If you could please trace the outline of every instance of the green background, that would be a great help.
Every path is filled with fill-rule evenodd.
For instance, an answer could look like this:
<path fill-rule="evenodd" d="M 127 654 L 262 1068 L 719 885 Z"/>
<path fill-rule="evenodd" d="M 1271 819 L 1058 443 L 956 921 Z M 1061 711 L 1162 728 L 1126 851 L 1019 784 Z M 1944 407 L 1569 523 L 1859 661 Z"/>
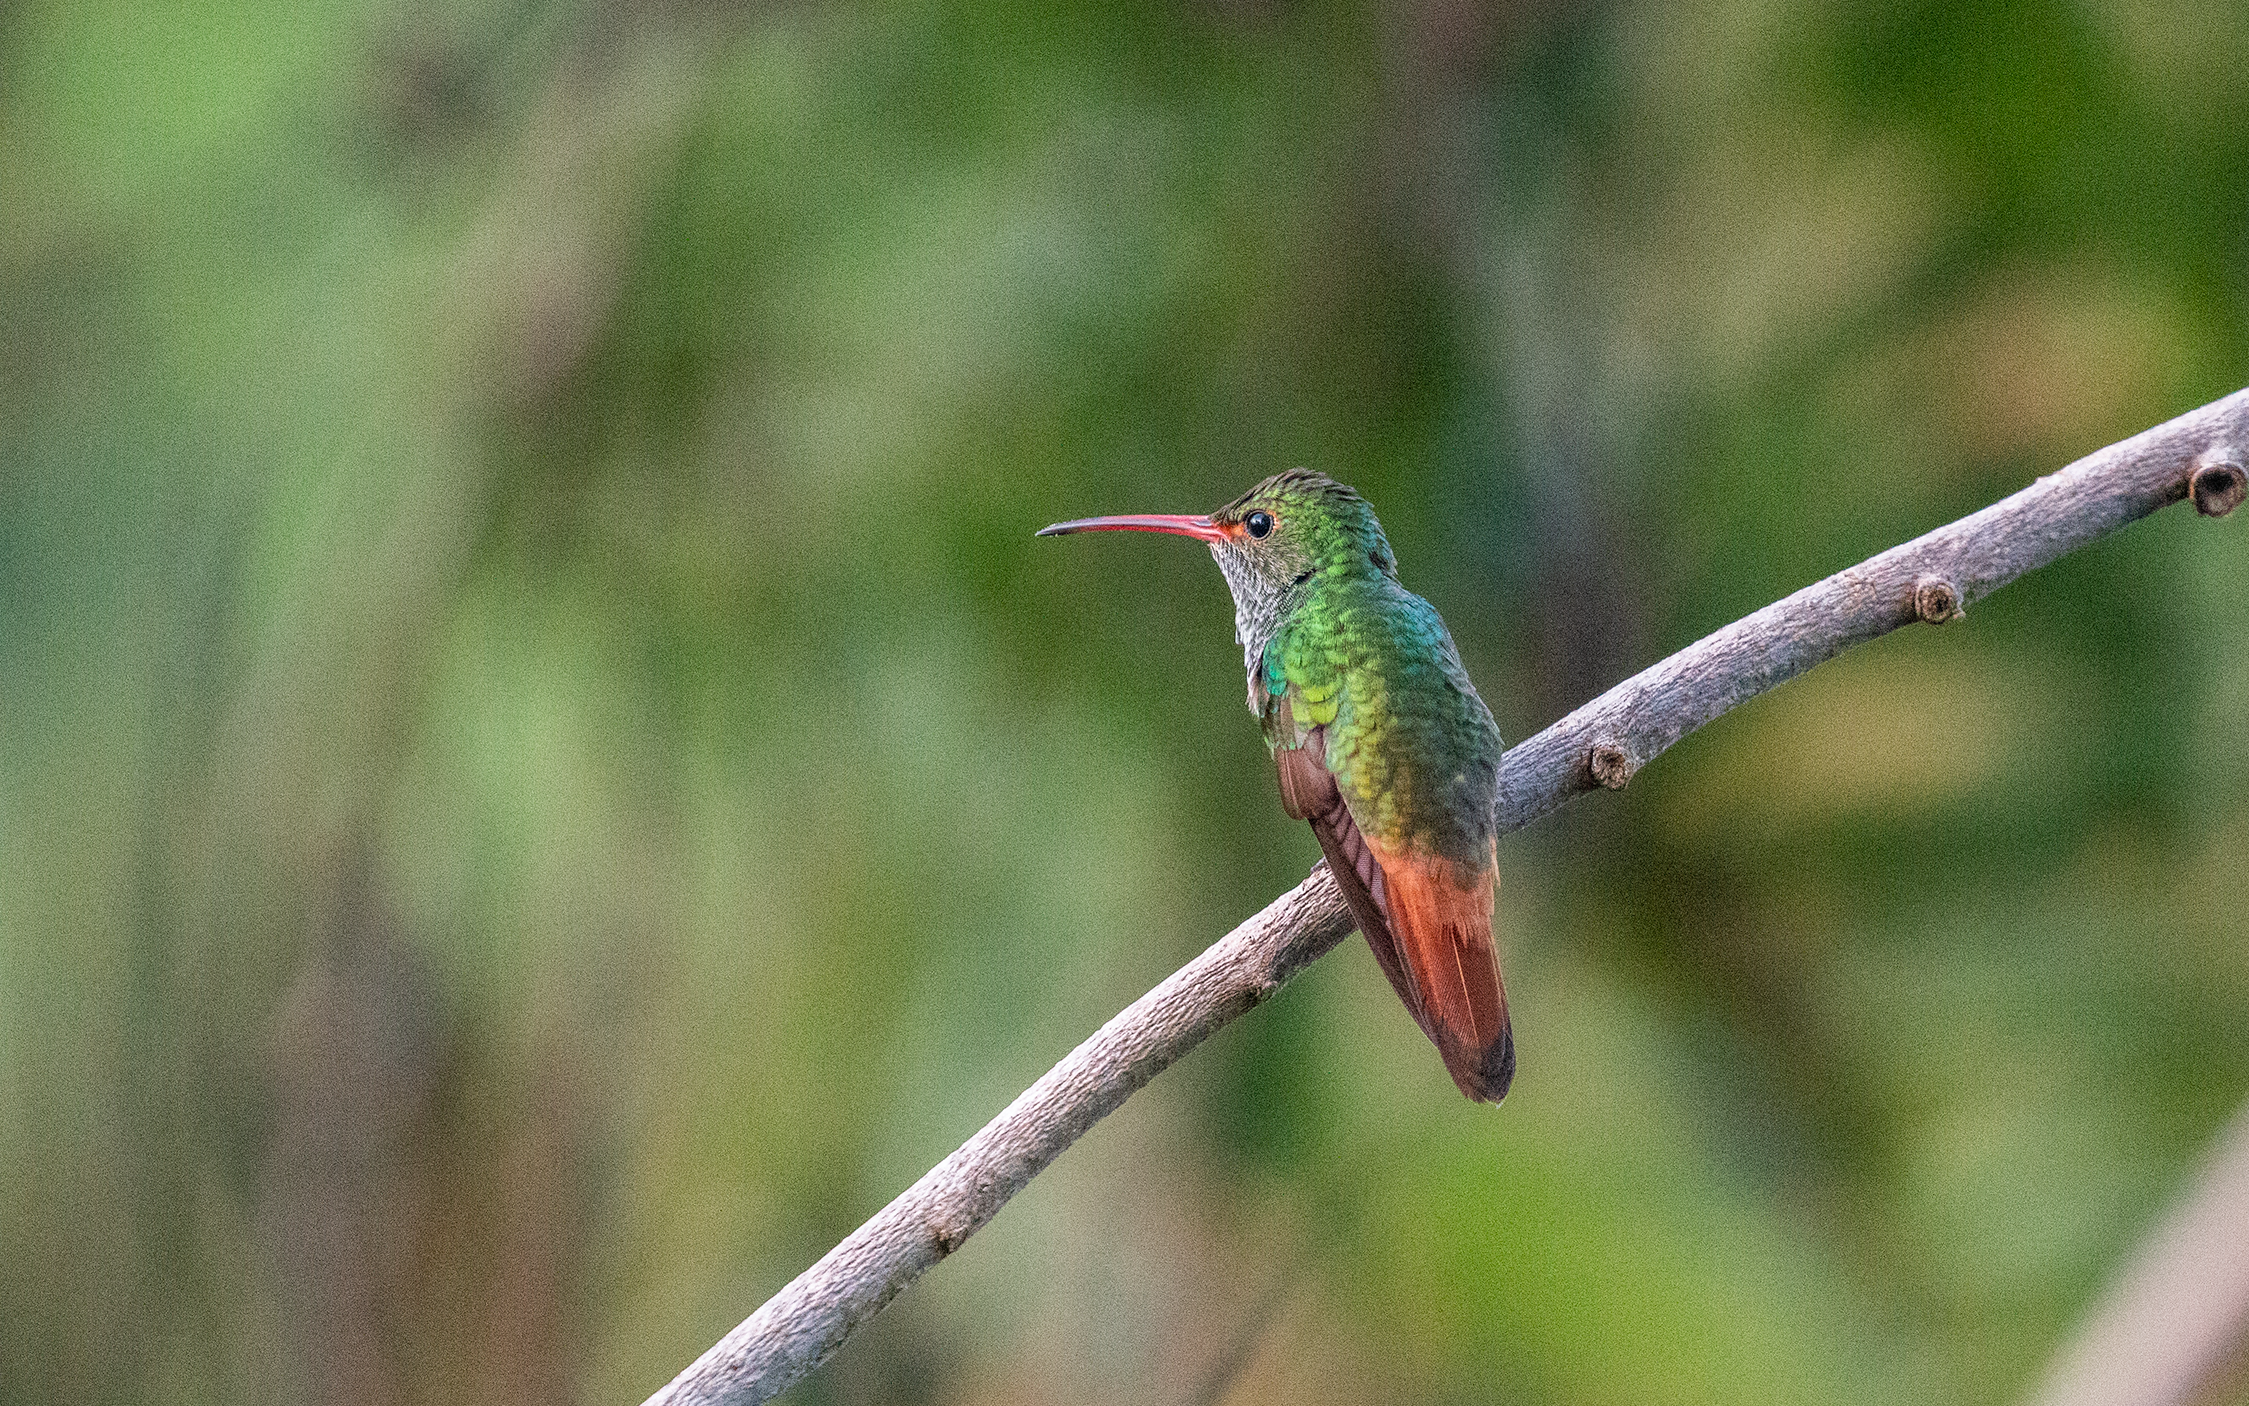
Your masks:
<path fill-rule="evenodd" d="M 1223 583 L 1198 547 L 1159 538 L 1032 539 L 1042 523 L 1102 511 L 1203 511 L 1281 466 L 1318 466 L 1363 489 L 1512 739 L 1736 615 L 2249 380 L 2249 9 L 2225 0 L 1057 5 L 16 3 L 0 8 L 0 1390 L 4 1402 L 635 1402 L 979 1125 L 1100 1021 L 1306 872 L 1317 848 L 1281 811 L 1243 689 Z M 2172 510 L 2023 581 L 1952 626 L 1884 639 L 1692 736 L 1633 783 L 1504 842 L 1500 927 L 1523 1064 L 1503 1110 L 1464 1103 L 1356 940 L 1131 1101 L 788 1399 L 795 1402 L 2003 1403 L 2020 1393 L 2249 1089 L 2249 640 L 2242 529 Z"/>

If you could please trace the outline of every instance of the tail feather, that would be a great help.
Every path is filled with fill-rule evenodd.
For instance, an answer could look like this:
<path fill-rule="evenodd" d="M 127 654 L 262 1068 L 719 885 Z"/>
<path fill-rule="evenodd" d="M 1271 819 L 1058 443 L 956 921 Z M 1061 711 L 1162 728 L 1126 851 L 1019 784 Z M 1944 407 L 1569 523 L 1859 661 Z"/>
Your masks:
<path fill-rule="evenodd" d="M 1457 1085 L 1470 1098 L 1497 1103 L 1504 1097 L 1513 1077 L 1515 1059 L 1510 1020 L 1492 936 L 1491 918 L 1497 883 L 1495 865 L 1472 869 L 1441 858 L 1376 851 L 1385 875 L 1388 923 L 1399 954 L 1411 974 L 1428 1029 Z"/>

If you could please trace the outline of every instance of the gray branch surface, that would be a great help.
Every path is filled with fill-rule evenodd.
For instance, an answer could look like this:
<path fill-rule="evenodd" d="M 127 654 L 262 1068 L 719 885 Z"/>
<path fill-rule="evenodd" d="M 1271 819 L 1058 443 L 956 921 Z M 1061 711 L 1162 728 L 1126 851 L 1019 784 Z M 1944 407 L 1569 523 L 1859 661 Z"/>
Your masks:
<path fill-rule="evenodd" d="M 1520 829 L 1589 789 L 1616 788 L 1685 734 L 1837 654 L 1916 620 L 1942 624 L 2011 580 L 2173 502 L 2191 497 L 2205 515 L 2223 515 L 2249 494 L 2249 388 L 2086 457 L 1983 510 L 1844 570 L 1717 631 L 1616 686 L 1505 754 L 1500 830 Z M 767 1400 L 808 1373 L 915 1278 L 954 1250 L 1099 1119 L 1217 1029 L 1267 998 L 1353 931 L 1352 919 L 1324 868 L 1253 916 L 1099 1029 L 983 1128 L 649 1398 L 645 1406 L 746 1406 Z"/>

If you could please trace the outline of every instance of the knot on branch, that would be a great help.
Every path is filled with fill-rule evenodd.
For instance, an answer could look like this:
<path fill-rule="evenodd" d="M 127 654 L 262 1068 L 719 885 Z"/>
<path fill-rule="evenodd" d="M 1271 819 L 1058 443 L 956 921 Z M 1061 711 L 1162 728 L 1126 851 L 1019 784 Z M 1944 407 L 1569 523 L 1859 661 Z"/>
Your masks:
<path fill-rule="evenodd" d="M 1291 945 L 1285 945 L 1268 960 L 1257 964 L 1252 968 L 1243 991 L 1245 1009 L 1260 1005 L 1279 992 L 1286 983 L 1305 964 L 1292 949 Z"/>
<path fill-rule="evenodd" d="M 1961 618 L 1966 613 L 1959 590 L 1951 581 L 1932 574 L 1921 577 L 1916 584 L 1914 595 L 1915 614 L 1921 621 L 1932 624 L 1940 624 Z"/>
<path fill-rule="evenodd" d="M 2198 513 L 2208 517 L 2223 517 L 2239 506 L 2249 494 L 2249 475 L 2240 463 L 2218 458 L 2203 464 L 2195 470 L 2189 481 L 2189 495 Z"/>
<path fill-rule="evenodd" d="M 1589 751 L 1586 761 L 1588 773 L 1593 781 L 1606 789 L 1617 790 L 1624 788 L 1638 768 L 1638 764 L 1622 745 L 1612 740 L 1604 740 L 1595 744 Z"/>
<path fill-rule="evenodd" d="M 971 1180 L 972 1191 L 965 1203 L 935 1208 L 924 1222 L 924 1228 L 940 1258 L 949 1256 L 960 1248 L 973 1233 L 979 1223 L 976 1214 L 978 1203 L 991 1196 L 993 1185 L 989 1177 L 980 1175 Z"/>

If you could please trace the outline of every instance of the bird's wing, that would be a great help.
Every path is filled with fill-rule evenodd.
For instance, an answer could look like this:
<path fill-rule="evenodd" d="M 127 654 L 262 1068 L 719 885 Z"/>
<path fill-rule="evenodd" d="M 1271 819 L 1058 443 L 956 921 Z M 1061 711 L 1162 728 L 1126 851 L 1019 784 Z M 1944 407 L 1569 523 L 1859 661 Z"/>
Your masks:
<path fill-rule="evenodd" d="M 1292 817 L 1308 821 L 1318 840 L 1328 866 L 1384 974 L 1407 1009 L 1433 1042 L 1438 1038 L 1424 1013 L 1422 1002 L 1388 925 L 1384 898 L 1385 876 L 1343 800 L 1335 778 L 1326 766 L 1324 729 L 1314 729 L 1299 746 L 1278 748 L 1273 752 L 1285 811 Z"/>
<path fill-rule="evenodd" d="M 1343 682 L 1292 680 L 1275 656 L 1260 682 L 1284 808 L 1291 816 L 1307 820 L 1374 956 L 1404 1005 L 1440 1052 L 1456 1084 L 1468 1098 L 1496 1103 L 1505 1095 L 1514 1070 L 1514 1044 L 1490 926 L 1497 881 L 1496 858 L 1489 851 L 1480 867 L 1370 842 L 1355 819 L 1329 760 L 1326 726 L 1334 720 Z"/>

